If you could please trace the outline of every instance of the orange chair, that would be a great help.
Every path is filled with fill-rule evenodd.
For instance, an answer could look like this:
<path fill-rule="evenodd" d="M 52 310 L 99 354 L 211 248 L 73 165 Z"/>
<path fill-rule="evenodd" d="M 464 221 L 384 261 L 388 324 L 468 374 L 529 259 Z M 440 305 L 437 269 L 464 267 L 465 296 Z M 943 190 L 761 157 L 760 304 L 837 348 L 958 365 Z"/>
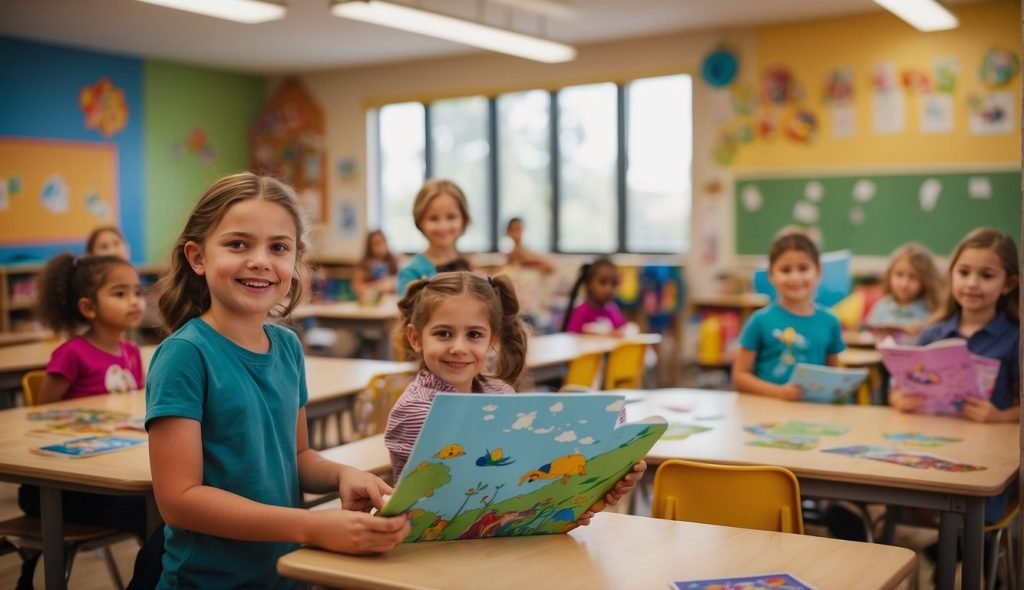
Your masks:
<path fill-rule="evenodd" d="M 378 374 L 371 378 L 365 390 L 358 395 L 354 408 L 353 425 L 354 439 L 360 439 L 384 432 L 391 409 L 398 400 L 408 385 L 416 377 L 416 371 L 405 371 L 403 372 Z"/>
<path fill-rule="evenodd" d="M 619 389 L 641 389 L 645 365 L 646 344 L 624 340 L 616 345 L 609 354 L 605 372 L 604 389 L 608 390 Z"/>
<path fill-rule="evenodd" d="M 774 466 L 738 466 L 709 464 L 680 460 L 668 460 L 658 468 L 655 477 L 651 512 L 652 517 L 761 530 L 803 534 L 803 525 L 799 487 L 796 477 L 787 469 Z"/>
<path fill-rule="evenodd" d="M 602 358 L 600 353 L 595 352 L 583 354 L 575 358 L 569 363 L 566 376 L 561 387 L 560 391 L 564 392 L 577 391 L 586 391 L 594 389 L 595 382 L 599 373 Z"/>
<path fill-rule="evenodd" d="M 36 405 L 36 396 L 42 385 L 46 374 L 45 370 L 33 370 L 24 374 L 22 378 L 22 389 L 26 407 Z"/>

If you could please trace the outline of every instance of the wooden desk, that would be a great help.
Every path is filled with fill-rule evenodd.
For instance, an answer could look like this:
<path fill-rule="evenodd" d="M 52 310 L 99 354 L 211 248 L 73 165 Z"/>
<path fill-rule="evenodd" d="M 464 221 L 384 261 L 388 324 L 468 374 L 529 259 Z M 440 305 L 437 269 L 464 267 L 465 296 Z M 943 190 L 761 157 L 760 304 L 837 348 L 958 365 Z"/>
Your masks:
<path fill-rule="evenodd" d="M 0 347 L 55 339 L 56 335 L 51 330 L 31 330 L 27 331 L 4 332 L 0 333 Z"/>
<path fill-rule="evenodd" d="M 298 321 L 309 318 L 314 320 L 316 324 L 327 328 L 353 331 L 375 329 L 383 332 L 384 337 L 378 340 L 374 358 L 381 359 L 392 358 L 390 338 L 392 328 L 399 315 L 396 298 L 388 295 L 375 305 L 365 306 L 353 301 L 323 304 L 302 304 L 291 313 L 291 319 Z"/>
<path fill-rule="evenodd" d="M 874 349 L 879 340 L 874 334 L 868 331 L 853 331 L 843 330 L 842 335 L 843 341 L 848 347 Z"/>
<path fill-rule="evenodd" d="M 726 464 L 782 465 L 793 471 L 800 481 L 802 493 L 813 496 L 934 509 L 942 512 L 940 532 L 940 587 L 952 588 L 957 520 L 965 517 L 965 530 L 963 579 L 965 588 L 979 588 L 981 579 L 982 535 L 985 498 L 1001 493 L 1017 475 L 1020 463 L 1017 424 L 982 424 L 959 418 L 903 414 L 887 407 L 851 405 L 847 406 L 786 402 L 753 395 L 678 389 L 646 392 L 643 400 L 625 405 L 629 421 L 658 413 L 671 421 L 694 422 L 694 416 L 720 414 L 722 419 L 700 422 L 713 429 L 684 439 L 657 442 L 646 458 L 652 465 L 674 458 Z M 822 453 L 821 449 L 863 444 L 896 447 L 882 438 L 886 432 L 921 432 L 929 435 L 960 438 L 964 441 L 918 451 L 988 468 L 982 471 L 957 473 L 907 467 L 873 460 Z M 795 420 L 846 425 L 850 430 L 841 437 L 820 437 L 817 450 L 792 451 L 746 445 L 754 436 L 742 430 L 746 424 Z M 691 412 L 673 412 L 672 406 L 691 407 Z"/>
<path fill-rule="evenodd" d="M 834 589 L 895 588 L 915 567 L 915 555 L 908 549 L 799 535 L 749 530 L 601 512 L 590 525 L 562 535 L 410 543 L 401 545 L 385 555 L 372 557 L 347 556 L 314 549 L 300 549 L 279 559 L 277 572 L 286 577 L 322 585 L 352 589 L 474 589 L 490 585 L 503 588 L 525 588 L 664 589 L 674 580 L 788 572 L 814 587 Z"/>
<path fill-rule="evenodd" d="M 53 351 L 62 341 L 54 339 L 52 340 L 45 340 L 0 347 L 0 391 L 7 390 L 20 390 L 22 376 L 28 371 L 45 368 Z"/>
<path fill-rule="evenodd" d="M 741 326 L 753 312 L 769 304 L 771 299 L 765 295 L 757 293 L 744 293 L 732 295 L 721 295 L 705 297 L 691 297 L 687 303 L 692 310 L 707 309 L 730 309 L 737 310 Z"/>
<path fill-rule="evenodd" d="M 41 425 L 28 419 L 26 414 L 39 408 L 14 408 L 0 412 L 0 481 L 39 485 L 46 589 L 64 588 L 64 573 L 63 518 L 60 497 L 61 489 L 115 495 L 147 495 L 147 523 L 150 531 L 160 521 L 153 499 L 148 447 L 142 446 L 85 459 L 72 459 L 42 456 L 29 452 L 30 448 L 59 441 L 56 437 L 40 437 L 28 435 L 28 431 Z M 49 408 L 91 408 L 129 413 L 141 417 L 145 412 L 145 399 L 142 391 L 124 394 L 95 396 L 64 401 L 45 406 Z M 138 433 L 119 431 L 118 436 L 146 436 Z"/>

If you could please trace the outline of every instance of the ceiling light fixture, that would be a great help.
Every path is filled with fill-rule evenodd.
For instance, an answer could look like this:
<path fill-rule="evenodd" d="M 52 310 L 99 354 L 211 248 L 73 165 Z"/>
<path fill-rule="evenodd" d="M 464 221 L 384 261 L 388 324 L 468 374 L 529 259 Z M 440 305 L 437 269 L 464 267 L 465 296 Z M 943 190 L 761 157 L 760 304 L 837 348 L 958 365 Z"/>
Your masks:
<path fill-rule="evenodd" d="M 545 63 L 567 62 L 575 59 L 576 51 L 571 46 L 544 39 L 409 6 L 380 0 L 347 0 L 332 4 L 332 13 L 337 16 L 443 39 Z"/>
<path fill-rule="evenodd" d="M 953 29 L 959 26 L 958 19 L 950 11 L 935 0 L 874 0 L 875 3 L 888 10 L 918 30 L 924 32 L 928 32 Z"/>
<path fill-rule="evenodd" d="M 283 18 L 286 12 L 286 8 L 282 3 L 271 0 L 138 0 L 146 3 L 165 7 L 248 24 L 262 23 Z"/>

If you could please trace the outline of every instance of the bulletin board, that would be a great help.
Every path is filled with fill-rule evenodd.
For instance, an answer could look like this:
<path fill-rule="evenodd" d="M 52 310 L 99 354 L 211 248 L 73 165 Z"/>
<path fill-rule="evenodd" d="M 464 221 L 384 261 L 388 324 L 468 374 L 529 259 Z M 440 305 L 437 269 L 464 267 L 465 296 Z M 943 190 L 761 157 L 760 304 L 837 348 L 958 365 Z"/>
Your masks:
<path fill-rule="evenodd" d="M 0 246 L 6 245 L 84 240 L 96 225 L 115 223 L 119 218 L 118 171 L 118 153 L 116 143 L 105 142 L 66 141 L 0 137 L 0 225 L 4 228 L 0 235 Z"/>
<path fill-rule="evenodd" d="M 766 255 L 772 239 L 781 228 L 792 225 L 815 229 L 821 234 L 823 250 L 851 249 L 855 255 L 887 256 L 906 241 L 919 241 L 938 255 L 948 255 L 963 236 L 975 227 L 990 226 L 1013 236 L 1018 236 L 1021 220 L 1021 172 L 1005 170 L 949 173 L 745 178 L 737 181 L 734 198 L 735 210 L 736 253 L 742 255 Z"/>

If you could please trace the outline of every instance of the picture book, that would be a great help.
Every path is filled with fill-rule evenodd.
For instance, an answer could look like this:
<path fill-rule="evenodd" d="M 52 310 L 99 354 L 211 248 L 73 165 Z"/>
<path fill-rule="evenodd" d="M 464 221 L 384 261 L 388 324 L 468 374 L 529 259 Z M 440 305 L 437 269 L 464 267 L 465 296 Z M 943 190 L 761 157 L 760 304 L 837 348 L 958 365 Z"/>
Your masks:
<path fill-rule="evenodd" d="M 903 446 L 912 447 L 935 447 L 944 445 L 949 443 L 962 442 L 960 438 L 933 436 L 926 435 L 922 433 L 912 432 L 893 432 L 884 434 L 885 439 L 899 443 Z"/>
<path fill-rule="evenodd" d="M 755 439 L 746 442 L 747 445 L 788 450 L 810 450 L 817 446 L 818 440 L 817 436 L 773 434 L 772 430 L 777 425 L 772 423 L 754 424 L 746 426 L 744 430 L 757 436 Z"/>
<path fill-rule="evenodd" d="M 798 385 L 803 389 L 804 395 L 803 400 L 808 402 L 841 404 L 850 402 L 853 394 L 868 375 L 868 370 L 864 368 L 857 368 L 849 369 L 802 363 L 798 363 L 793 370 L 789 383 Z"/>
<path fill-rule="evenodd" d="M 675 581 L 670 583 L 671 590 L 815 590 L 811 587 L 790 574 L 786 573 L 773 574 L 709 579 L 682 581 Z"/>
<path fill-rule="evenodd" d="M 682 440 L 694 434 L 698 434 L 710 430 L 710 427 L 696 424 L 676 422 L 668 423 L 667 429 L 661 438 L 664 440 Z"/>
<path fill-rule="evenodd" d="M 616 425 L 625 403 L 624 395 L 596 394 L 520 394 L 510 395 L 438 393 L 395 490 L 380 514 L 386 516 L 408 513 L 413 530 L 404 542 L 560 533 L 569 530 L 581 514 L 597 502 L 648 452 L 667 428 L 667 422 L 658 415 L 639 422 Z"/>
<path fill-rule="evenodd" d="M 890 373 L 895 387 L 903 391 L 922 395 L 922 404 L 918 411 L 931 414 L 959 414 L 964 398 L 989 399 L 998 374 L 1001 361 L 969 353 L 965 340 L 958 338 L 941 340 L 925 346 L 910 346 L 898 345 L 888 339 L 879 344 L 878 349 L 882 355 L 883 362 Z"/>
<path fill-rule="evenodd" d="M 55 421 L 66 422 L 87 423 L 91 424 L 126 419 L 130 417 L 128 413 L 86 408 L 72 408 L 68 409 L 53 409 L 28 412 L 28 419 L 34 421 L 54 420 Z"/>
<path fill-rule="evenodd" d="M 147 440 L 143 438 L 111 437 L 85 437 L 58 444 L 48 445 L 31 449 L 34 453 L 51 456 L 74 458 L 82 458 L 125 449 L 147 444 Z"/>
<path fill-rule="evenodd" d="M 987 469 L 986 467 L 962 463 L 930 455 L 889 448 L 865 445 L 857 445 L 857 446 L 823 449 L 823 452 L 833 453 L 892 463 L 903 466 L 919 469 L 933 469 L 951 472 L 967 472 L 978 471 Z"/>

